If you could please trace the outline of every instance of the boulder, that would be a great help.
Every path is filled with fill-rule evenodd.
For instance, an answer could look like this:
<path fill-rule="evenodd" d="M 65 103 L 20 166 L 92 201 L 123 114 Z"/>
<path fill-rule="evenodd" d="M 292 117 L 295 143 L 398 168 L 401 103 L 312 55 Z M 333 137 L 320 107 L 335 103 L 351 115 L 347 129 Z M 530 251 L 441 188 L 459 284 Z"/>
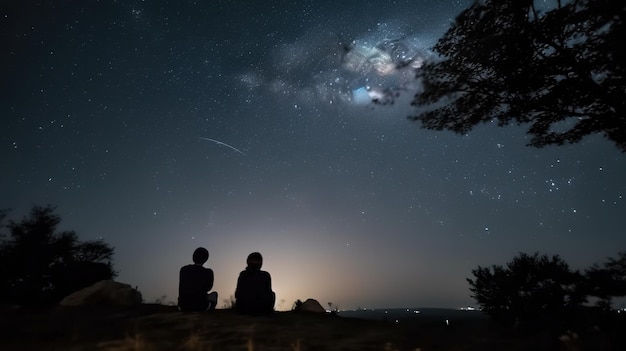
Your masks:
<path fill-rule="evenodd" d="M 304 302 L 297 307 L 298 312 L 299 311 L 307 312 L 320 313 L 326 313 L 326 311 L 317 300 L 309 298 Z"/>
<path fill-rule="evenodd" d="M 65 297 L 59 304 L 61 306 L 115 306 L 128 307 L 140 305 L 142 302 L 142 297 L 141 293 L 130 285 L 110 280 L 103 280 L 73 293 Z"/>

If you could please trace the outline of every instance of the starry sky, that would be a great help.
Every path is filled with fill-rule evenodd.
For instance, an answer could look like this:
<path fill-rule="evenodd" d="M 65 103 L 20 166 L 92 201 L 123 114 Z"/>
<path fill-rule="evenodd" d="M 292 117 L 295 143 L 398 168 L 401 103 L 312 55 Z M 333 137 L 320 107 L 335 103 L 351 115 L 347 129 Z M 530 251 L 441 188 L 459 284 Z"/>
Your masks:
<path fill-rule="evenodd" d="M 341 307 L 456 307 L 474 305 L 465 279 L 477 265 L 505 264 L 521 251 L 558 254 L 575 269 L 582 269 L 626 249 L 624 217 L 626 210 L 626 156 L 601 137 L 562 147 L 530 148 L 524 128 L 483 125 L 466 135 L 423 130 L 405 117 L 415 112 L 409 101 L 418 86 L 413 74 L 432 54 L 430 48 L 471 0 L 378 1 L 71 1 L 55 2 L 27 0 L 0 5 L 0 115 L 0 208 L 12 208 L 8 218 L 21 219 L 33 205 L 54 204 L 62 220 L 59 230 L 75 230 L 82 241 L 102 238 L 115 248 L 114 264 L 119 273 L 117 280 L 138 287 L 146 301 L 176 301 L 179 267 L 191 262 L 192 250 L 201 245 L 211 251 L 207 266 L 215 271 L 215 286 L 221 301 L 233 295 L 237 278 L 250 251 L 264 254 L 264 269 L 272 274 L 278 309 L 290 309 L 296 299 L 312 298 Z M 384 88 L 396 88 L 404 92 L 393 106 L 374 106 L 368 102 Z"/>

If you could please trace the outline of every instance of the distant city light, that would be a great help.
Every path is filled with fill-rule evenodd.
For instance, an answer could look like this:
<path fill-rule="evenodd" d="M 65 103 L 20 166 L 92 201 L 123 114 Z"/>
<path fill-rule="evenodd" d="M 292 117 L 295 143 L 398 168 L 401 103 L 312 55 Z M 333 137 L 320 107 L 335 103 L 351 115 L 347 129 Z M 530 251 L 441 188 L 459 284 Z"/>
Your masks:
<path fill-rule="evenodd" d="M 469 311 L 473 311 L 477 310 L 477 308 L 469 306 L 465 307 L 458 308 L 460 309 L 458 310 Z"/>

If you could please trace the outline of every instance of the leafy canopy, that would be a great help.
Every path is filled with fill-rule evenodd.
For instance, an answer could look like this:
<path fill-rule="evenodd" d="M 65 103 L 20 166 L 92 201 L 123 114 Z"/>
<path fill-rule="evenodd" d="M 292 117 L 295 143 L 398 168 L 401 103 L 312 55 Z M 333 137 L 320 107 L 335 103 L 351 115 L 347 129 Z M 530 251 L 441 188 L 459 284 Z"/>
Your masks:
<path fill-rule="evenodd" d="M 529 124 L 530 146 L 538 147 L 578 142 L 590 135 L 599 134 L 609 139 L 620 151 L 626 151 L 626 73 L 624 67 L 626 59 L 623 43 L 626 33 L 624 22 L 626 2 L 607 0 L 554 1 L 550 10 L 540 11 L 532 0 L 485 0 L 476 2 L 457 17 L 454 24 L 437 43 L 434 49 L 440 59 L 425 64 L 418 74 L 423 84 L 423 91 L 415 95 L 412 105 L 422 107 L 421 112 L 409 118 L 420 122 L 425 129 L 448 130 L 465 134 L 481 123 L 496 121 L 501 126 L 513 124 Z"/>
<path fill-rule="evenodd" d="M 585 291 L 590 296 L 594 296 L 600 298 L 599 305 L 609 308 L 614 297 L 621 297 L 626 296 L 626 251 L 618 252 L 618 258 L 608 258 L 606 262 L 601 266 L 595 265 L 585 271 L 586 277 Z"/>
<path fill-rule="evenodd" d="M 539 325 L 538 321 L 543 321 L 553 318 L 565 320 L 575 316 L 577 309 L 587 302 L 588 297 L 600 298 L 595 304 L 606 312 L 611 310 L 611 301 L 613 297 L 626 296 L 626 251 L 619 253 L 617 258 L 609 258 L 601 265 L 594 265 L 582 274 L 577 271 L 571 271 L 566 263 L 558 255 L 550 257 L 546 255 L 520 253 L 504 266 L 494 265 L 487 267 L 480 266 L 472 271 L 474 278 L 467 278 L 472 296 L 484 312 L 496 320 L 508 324 L 516 322 Z"/>
<path fill-rule="evenodd" d="M 521 253 L 505 266 L 495 265 L 488 267 L 479 267 L 473 270 L 474 279 L 467 278 L 472 295 L 484 312 L 491 316 L 495 319 L 505 323 L 538 321 L 548 316 L 556 316 L 564 312 L 568 307 L 580 305 L 585 300 L 577 288 L 583 277 L 577 272 L 571 271 L 568 265 L 558 255 L 550 257 L 545 255 Z"/>
<path fill-rule="evenodd" d="M 31 210 L 29 216 L 18 222 L 10 220 L 6 226 L 9 230 L 9 236 L 3 235 L 0 244 L 0 300 L 6 303 L 28 306 L 44 306 L 58 303 L 65 296 L 101 280 L 111 279 L 117 275 L 112 266 L 113 248 L 101 240 L 80 242 L 74 231 L 56 231 L 61 218 L 53 212 L 56 208 L 35 206 Z M 6 215 L 6 210 L 0 214 L 0 220 Z"/>

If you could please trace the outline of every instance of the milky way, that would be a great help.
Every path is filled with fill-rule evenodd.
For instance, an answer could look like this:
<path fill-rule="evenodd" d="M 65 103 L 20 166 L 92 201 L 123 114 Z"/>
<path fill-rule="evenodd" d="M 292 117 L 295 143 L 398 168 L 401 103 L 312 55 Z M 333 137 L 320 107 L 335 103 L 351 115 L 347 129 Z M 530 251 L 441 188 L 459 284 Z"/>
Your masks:
<path fill-rule="evenodd" d="M 298 103 L 315 104 L 348 104 L 364 105 L 381 96 L 383 91 L 391 89 L 405 91 L 409 94 L 414 93 L 418 85 L 415 77 L 416 71 L 427 57 L 432 55 L 429 51 L 428 41 L 416 34 L 411 32 L 409 27 L 378 22 L 374 27 L 364 33 L 349 34 L 338 30 L 332 31 L 327 28 L 314 28 L 292 42 L 283 43 L 275 47 L 270 54 L 271 65 L 267 73 L 252 70 L 237 77 L 242 85 L 249 89 L 269 90 L 274 94 Z"/>

